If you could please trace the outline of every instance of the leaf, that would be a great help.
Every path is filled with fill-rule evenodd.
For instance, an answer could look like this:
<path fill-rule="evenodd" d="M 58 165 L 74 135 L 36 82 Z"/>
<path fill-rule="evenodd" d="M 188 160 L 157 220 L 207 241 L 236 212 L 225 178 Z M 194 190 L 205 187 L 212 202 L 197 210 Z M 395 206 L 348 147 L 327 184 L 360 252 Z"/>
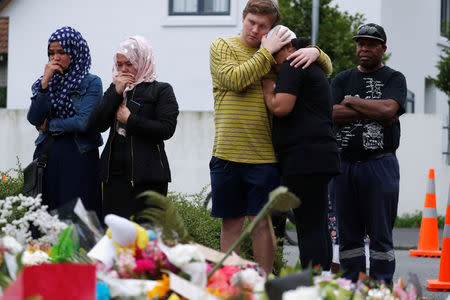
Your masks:
<path fill-rule="evenodd" d="M 298 208 L 301 203 L 300 199 L 294 194 L 288 191 L 288 187 L 280 186 L 274 190 L 269 193 L 269 202 L 275 203 L 274 204 L 272 208 L 283 212 L 286 212 L 293 208 Z"/>
<path fill-rule="evenodd" d="M 60 234 L 58 243 L 54 245 L 50 253 L 50 261 L 55 263 L 58 262 L 69 262 L 74 261 L 74 247 L 71 238 L 72 225 L 70 225 Z"/>
<path fill-rule="evenodd" d="M 136 220 L 140 222 L 145 221 L 149 221 L 160 227 L 162 230 L 162 239 L 169 244 L 176 240 L 176 233 L 180 241 L 184 243 L 190 241 L 191 238 L 185 226 L 182 218 L 179 214 L 173 202 L 165 196 L 153 191 L 148 191 L 139 195 L 138 197 L 146 197 L 145 203 L 148 207 L 141 212 L 136 216 Z"/>
<path fill-rule="evenodd" d="M 8 276 L 5 274 L 1 272 L 0 273 L 0 285 L 3 290 L 5 290 L 7 286 L 8 286 L 12 283 L 12 279 Z"/>

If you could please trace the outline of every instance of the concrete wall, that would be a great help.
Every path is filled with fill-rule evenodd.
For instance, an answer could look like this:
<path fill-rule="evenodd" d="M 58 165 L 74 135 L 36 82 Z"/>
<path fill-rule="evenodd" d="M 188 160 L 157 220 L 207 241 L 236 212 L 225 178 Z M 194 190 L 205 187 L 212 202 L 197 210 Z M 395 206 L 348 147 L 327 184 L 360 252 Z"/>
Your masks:
<path fill-rule="evenodd" d="M 444 118 L 440 115 L 416 114 L 405 114 L 400 118 L 401 126 L 401 135 L 400 146 L 398 150 L 398 156 L 400 168 L 400 198 L 398 211 L 400 215 L 406 212 L 412 212 L 423 209 L 428 178 L 428 173 L 430 168 L 435 168 L 436 203 L 438 215 L 445 215 L 446 211 L 449 188 L 450 176 L 450 168 L 442 159 L 442 151 L 444 147 L 442 136 L 445 131 L 443 128 L 444 122 Z"/>
<path fill-rule="evenodd" d="M 436 176 L 437 211 L 441 215 L 445 215 L 448 193 L 448 185 L 450 178 L 450 167 L 441 162 L 441 154 L 443 145 L 441 137 L 443 120 L 442 116 L 437 115 L 407 114 L 401 117 L 402 132 L 401 143 L 398 153 L 401 174 L 399 214 L 412 213 L 423 208 L 427 183 L 428 170 L 434 167 Z M 184 193 L 196 193 L 210 183 L 209 174 L 209 165 L 214 135 L 213 112 L 204 112 L 182 111 L 179 117 L 176 133 L 166 144 L 167 153 L 172 171 L 172 182 L 169 186 L 169 190 Z M 0 170 L 5 170 L 16 166 L 16 156 L 18 156 L 23 166 L 30 163 L 34 149 L 33 142 L 37 135 L 36 130 L 26 121 L 26 110 L 0 109 L 0 118 L 1 122 L 0 133 Z"/>

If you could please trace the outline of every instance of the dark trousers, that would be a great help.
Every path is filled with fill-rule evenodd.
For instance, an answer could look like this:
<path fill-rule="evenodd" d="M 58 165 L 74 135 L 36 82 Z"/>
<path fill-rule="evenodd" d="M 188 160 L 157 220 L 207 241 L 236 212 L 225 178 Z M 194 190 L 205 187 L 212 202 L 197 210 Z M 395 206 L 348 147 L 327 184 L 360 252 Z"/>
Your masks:
<path fill-rule="evenodd" d="M 341 162 L 342 174 L 334 178 L 333 186 L 337 209 L 337 217 L 339 234 L 340 262 L 342 270 L 347 270 L 343 276 L 356 282 L 359 272 L 366 272 L 366 267 L 364 237 L 367 232 L 370 239 L 370 276 L 375 279 L 383 280 L 387 283 L 391 283 L 395 268 L 395 257 L 393 248 L 392 231 L 397 214 L 399 186 L 399 168 L 397 159 L 394 154 L 379 159 L 356 163 Z"/>
<path fill-rule="evenodd" d="M 121 175 L 123 176 L 110 176 L 110 179 L 108 183 L 104 183 L 103 188 L 103 218 L 108 214 L 114 214 L 128 219 L 132 216 L 135 216 L 147 207 L 144 198 L 138 198 L 137 196 L 143 192 L 150 190 L 157 192 L 165 196 L 167 195 L 168 186 L 168 182 L 143 184 L 132 186 L 130 180 L 127 176 Z"/>
<path fill-rule="evenodd" d="M 329 270 L 332 259 L 332 245 L 329 231 L 328 230 L 328 190 L 327 185 L 330 177 L 326 175 L 292 175 L 283 177 L 284 182 L 290 191 L 297 195 L 301 201 L 300 207 L 294 210 L 296 220 L 297 234 L 299 243 L 300 261 L 303 268 L 307 268 L 310 263 L 315 266 L 320 264 L 324 270 Z"/>
<path fill-rule="evenodd" d="M 95 211 L 100 218 L 101 214 L 101 198 L 100 181 L 97 175 L 96 169 L 98 164 L 99 153 L 97 148 L 84 153 L 80 153 L 72 135 L 66 134 L 56 137 L 49 151 L 48 156 L 47 166 L 44 172 L 43 195 L 42 194 L 43 204 L 48 205 L 49 210 L 53 210 L 79 198 L 80 198 L 86 209 Z M 39 157 L 44 150 L 46 142 L 39 145 L 36 149 L 33 158 Z"/>

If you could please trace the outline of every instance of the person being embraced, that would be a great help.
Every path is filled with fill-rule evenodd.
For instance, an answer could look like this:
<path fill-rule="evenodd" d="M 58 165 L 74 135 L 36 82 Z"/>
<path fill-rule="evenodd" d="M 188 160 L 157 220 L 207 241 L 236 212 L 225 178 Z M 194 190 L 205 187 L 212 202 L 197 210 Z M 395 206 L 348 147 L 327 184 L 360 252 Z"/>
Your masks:
<path fill-rule="evenodd" d="M 283 182 L 287 187 L 301 199 L 302 203 L 300 207 L 294 210 L 299 243 L 300 259 L 303 268 L 307 268 L 310 263 L 314 266 L 320 264 L 324 270 L 330 270 L 332 255 L 331 241 L 327 222 L 328 204 L 327 185 L 330 179 L 339 173 L 339 161 L 337 143 L 332 130 L 332 109 L 330 88 L 324 71 L 316 62 L 311 64 L 308 68 L 295 68 L 293 61 L 288 57 L 295 51 L 308 45 L 308 40 L 303 38 L 296 38 L 295 34 L 291 31 L 290 42 L 274 55 L 277 63 L 274 68 L 278 75 L 275 90 L 273 80 L 267 79 L 263 81 L 263 89 L 265 101 L 268 108 L 274 115 L 272 140 L 279 164 Z"/>
<path fill-rule="evenodd" d="M 27 116 L 28 121 L 39 131 L 39 135 L 35 143 L 36 147 L 33 158 L 35 159 L 46 153 L 48 157 L 47 165 L 44 172 L 42 197 L 44 204 L 48 205 L 49 209 L 53 209 L 80 197 L 84 205 L 89 210 L 95 210 L 99 215 L 101 211 L 101 198 L 99 181 L 96 172 L 99 156 L 98 147 L 102 145 L 102 139 L 99 132 L 88 128 L 88 118 L 93 109 L 100 103 L 103 91 L 101 79 L 97 76 L 89 73 L 91 65 L 91 58 L 88 44 L 78 31 L 70 27 L 62 27 L 55 31 L 48 40 L 48 62 L 45 66 L 43 76 L 37 79 L 32 86 L 31 104 Z"/>
<path fill-rule="evenodd" d="M 108 140 L 101 156 L 100 165 L 100 177 L 103 183 L 103 216 L 112 213 L 127 218 L 136 214 L 145 208 L 144 200 L 136 197 L 141 193 L 147 190 L 152 190 L 167 196 L 168 183 L 171 179 L 169 164 L 164 148 L 164 140 L 171 138 L 175 131 L 178 113 L 178 106 L 171 84 L 156 81 L 155 63 L 152 48 L 142 36 L 132 36 L 122 41 L 114 56 L 113 77 L 113 82 L 104 94 L 101 104 L 93 113 L 90 120 L 90 126 L 102 132 L 110 128 Z"/>

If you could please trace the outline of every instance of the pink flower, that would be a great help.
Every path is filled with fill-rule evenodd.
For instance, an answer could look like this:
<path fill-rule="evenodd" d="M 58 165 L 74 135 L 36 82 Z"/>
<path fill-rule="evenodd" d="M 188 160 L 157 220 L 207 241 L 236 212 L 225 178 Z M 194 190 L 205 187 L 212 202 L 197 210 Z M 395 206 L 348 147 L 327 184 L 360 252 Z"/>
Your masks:
<path fill-rule="evenodd" d="M 339 277 L 339 278 L 336 279 L 336 283 L 337 282 L 339 287 L 347 290 L 351 290 L 353 288 L 353 284 L 351 280 Z"/>
<path fill-rule="evenodd" d="M 141 275 L 146 272 L 150 273 L 151 274 L 155 274 L 155 270 L 156 270 L 154 262 L 149 260 L 139 259 L 141 260 L 136 260 L 136 267 L 132 271 L 138 275 Z"/>

